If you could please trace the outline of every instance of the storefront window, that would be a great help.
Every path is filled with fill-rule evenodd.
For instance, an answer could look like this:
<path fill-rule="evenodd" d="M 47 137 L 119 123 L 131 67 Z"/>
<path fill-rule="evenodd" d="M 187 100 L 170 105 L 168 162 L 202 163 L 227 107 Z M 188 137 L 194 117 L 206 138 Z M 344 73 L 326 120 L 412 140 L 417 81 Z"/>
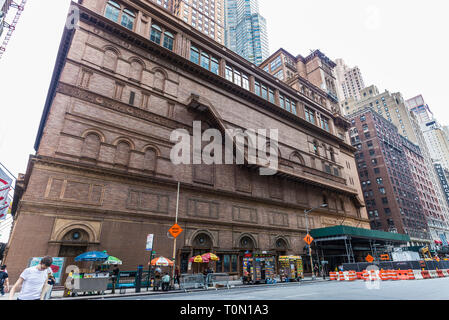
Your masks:
<path fill-rule="evenodd" d="M 228 273 L 230 272 L 230 256 L 228 255 L 224 255 L 223 258 L 223 262 L 224 268 L 223 272 Z"/>
<path fill-rule="evenodd" d="M 236 255 L 232 255 L 231 258 L 232 273 L 233 272 L 237 272 L 237 257 Z"/>

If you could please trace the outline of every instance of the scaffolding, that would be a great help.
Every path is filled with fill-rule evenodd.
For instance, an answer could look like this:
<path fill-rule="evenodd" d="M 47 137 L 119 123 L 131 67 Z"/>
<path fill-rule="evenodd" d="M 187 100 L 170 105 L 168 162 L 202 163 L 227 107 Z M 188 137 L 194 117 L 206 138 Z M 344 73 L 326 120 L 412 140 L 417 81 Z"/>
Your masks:
<path fill-rule="evenodd" d="M 15 31 L 18 22 L 25 7 L 27 0 L 22 0 L 20 4 L 20 5 L 13 1 L 9 1 L 9 6 L 10 7 L 5 10 L 5 16 L 9 10 L 7 9 L 12 9 L 10 8 L 16 9 L 16 13 L 11 23 L 7 23 L 4 19 L 6 17 L 2 17 L 0 21 L 1 24 L 0 29 L 6 28 L 7 30 L 6 34 L 0 46 L 0 59 L 1 59 L 5 51 L 14 31 Z M 2 33 L 0 33 L 0 40 L 1 42 Z M 0 10 L 2 9 L 1 7 Z"/>

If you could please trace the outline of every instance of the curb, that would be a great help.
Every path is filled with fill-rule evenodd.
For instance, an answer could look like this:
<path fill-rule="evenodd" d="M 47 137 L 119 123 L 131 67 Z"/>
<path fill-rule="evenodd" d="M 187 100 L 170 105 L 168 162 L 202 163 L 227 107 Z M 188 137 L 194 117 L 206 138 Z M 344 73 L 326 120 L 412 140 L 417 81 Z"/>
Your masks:
<path fill-rule="evenodd" d="M 51 300 L 67 301 L 82 300 L 104 300 L 114 298 L 123 298 L 143 296 L 158 295 L 156 296 L 184 293 L 186 292 L 183 290 L 174 290 L 166 292 L 158 291 L 154 292 L 149 290 L 150 291 L 143 291 L 139 293 L 113 294 L 108 294 L 100 296 L 89 296 L 67 297 L 63 297 L 51 298 Z M 240 288 L 246 288 L 250 289 L 253 288 L 274 287 L 278 287 L 296 285 L 319 283 L 332 282 L 326 279 L 317 281 L 311 280 L 304 280 L 300 282 L 294 282 L 271 284 L 245 285 L 242 284 L 233 286 L 229 289 L 224 288 L 214 289 L 200 289 L 188 290 L 189 293 L 200 292 L 213 291 L 230 290 Z"/>

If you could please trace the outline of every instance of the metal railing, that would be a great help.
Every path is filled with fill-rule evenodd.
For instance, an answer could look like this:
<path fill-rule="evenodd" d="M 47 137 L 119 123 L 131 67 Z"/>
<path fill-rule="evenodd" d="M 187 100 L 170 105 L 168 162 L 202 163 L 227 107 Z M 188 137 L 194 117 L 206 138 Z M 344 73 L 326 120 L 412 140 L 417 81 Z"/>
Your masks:
<path fill-rule="evenodd" d="M 185 275 L 181 275 L 180 284 L 180 288 L 186 292 L 190 289 L 190 290 L 193 289 L 206 288 L 205 276 L 202 274 L 191 274 L 193 275 L 187 274 L 183 274 Z"/>
<path fill-rule="evenodd" d="M 221 287 L 225 287 L 230 290 L 230 283 L 229 285 L 230 278 L 229 274 L 225 273 L 211 273 L 207 275 L 206 282 L 206 289 L 209 289 L 209 287 L 215 288 L 217 290 Z"/>

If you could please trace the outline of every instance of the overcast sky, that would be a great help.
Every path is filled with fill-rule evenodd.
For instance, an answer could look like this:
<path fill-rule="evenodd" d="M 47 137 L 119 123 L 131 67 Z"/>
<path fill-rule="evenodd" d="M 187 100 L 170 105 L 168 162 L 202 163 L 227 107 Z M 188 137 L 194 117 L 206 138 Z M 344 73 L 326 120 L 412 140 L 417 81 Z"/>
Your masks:
<path fill-rule="evenodd" d="M 307 55 L 311 49 L 319 49 L 332 59 L 343 58 L 349 66 L 360 66 L 366 85 L 376 84 L 381 91 L 402 92 L 406 99 L 421 93 L 441 123 L 448 124 L 447 81 L 443 76 L 449 74 L 449 49 L 447 37 L 449 21 L 446 17 L 449 8 L 448 1 L 378 0 L 370 2 L 357 0 L 331 0 L 309 1 L 287 0 L 260 0 L 261 13 L 267 18 L 271 53 L 281 47 L 294 54 Z M 69 6 L 70 0 L 29 1 L 6 52 L 0 62 L 0 109 L 2 117 L 0 128 L 0 161 L 16 175 L 25 172 L 29 155 L 34 153 L 33 147 L 48 89 L 60 40 Z"/>

